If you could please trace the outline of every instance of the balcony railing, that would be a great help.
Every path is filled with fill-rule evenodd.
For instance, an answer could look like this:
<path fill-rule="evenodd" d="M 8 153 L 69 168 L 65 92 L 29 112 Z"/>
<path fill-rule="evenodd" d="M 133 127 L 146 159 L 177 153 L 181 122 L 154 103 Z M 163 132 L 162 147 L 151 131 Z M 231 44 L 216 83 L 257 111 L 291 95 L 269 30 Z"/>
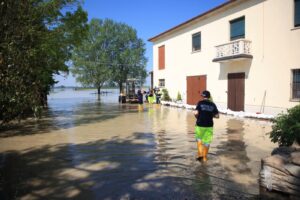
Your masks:
<path fill-rule="evenodd" d="M 232 42 L 216 46 L 216 56 L 213 60 L 213 62 L 227 62 L 231 60 L 242 59 L 252 59 L 253 57 L 251 54 L 251 41 L 243 39 L 241 39 Z"/>

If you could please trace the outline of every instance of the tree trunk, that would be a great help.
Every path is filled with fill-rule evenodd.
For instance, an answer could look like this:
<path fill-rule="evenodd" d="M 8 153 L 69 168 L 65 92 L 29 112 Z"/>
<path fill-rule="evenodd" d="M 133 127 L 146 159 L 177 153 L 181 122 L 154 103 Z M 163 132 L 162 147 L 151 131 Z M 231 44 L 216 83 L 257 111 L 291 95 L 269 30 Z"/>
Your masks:
<path fill-rule="evenodd" d="M 123 91 L 123 86 L 122 82 L 120 82 L 118 83 L 119 87 L 119 93 L 122 93 Z"/>
<path fill-rule="evenodd" d="M 41 89 L 39 90 L 40 106 L 42 106 L 44 108 L 48 107 L 47 106 L 47 90 L 43 89 Z"/>
<path fill-rule="evenodd" d="M 101 87 L 98 87 L 97 89 L 98 93 L 97 91 L 98 95 L 98 100 L 100 100 L 101 91 Z"/>
<path fill-rule="evenodd" d="M 44 93 L 43 102 L 44 102 L 43 106 L 45 109 L 48 105 L 47 99 L 48 101 L 47 97 L 47 93 Z"/>

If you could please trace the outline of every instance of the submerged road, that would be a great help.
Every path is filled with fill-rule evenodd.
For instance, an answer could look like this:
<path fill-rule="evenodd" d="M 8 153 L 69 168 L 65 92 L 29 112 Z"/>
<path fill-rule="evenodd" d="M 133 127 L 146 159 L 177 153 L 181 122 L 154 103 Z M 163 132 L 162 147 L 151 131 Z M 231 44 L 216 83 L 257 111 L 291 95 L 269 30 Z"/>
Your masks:
<path fill-rule="evenodd" d="M 103 96 L 100 103 L 87 95 L 78 98 L 68 95 L 58 96 L 54 95 L 49 97 L 49 110 L 44 113 L 44 118 L 38 121 L 28 120 L 22 125 L 1 131 L 0 136 L 0 199 L 133 199 L 259 199 L 263 195 L 258 183 L 258 176 L 261 158 L 268 156 L 275 146 L 270 140 L 267 134 L 271 129 L 270 122 L 245 119 L 236 119 L 232 117 L 221 115 L 220 119 L 215 120 L 214 137 L 210 150 L 207 164 L 196 161 L 196 145 L 193 134 L 195 120 L 191 111 L 175 108 L 164 107 L 159 105 L 145 105 L 141 109 L 137 105 L 119 104 L 114 102 L 114 97 Z"/>

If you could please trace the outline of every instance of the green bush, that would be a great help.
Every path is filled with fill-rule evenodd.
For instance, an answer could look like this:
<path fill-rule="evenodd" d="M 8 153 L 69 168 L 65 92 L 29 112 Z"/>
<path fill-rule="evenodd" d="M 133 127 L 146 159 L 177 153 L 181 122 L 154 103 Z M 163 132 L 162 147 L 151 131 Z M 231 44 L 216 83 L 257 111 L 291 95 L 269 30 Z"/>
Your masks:
<path fill-rule="evenodd" d="M 273 120 L 273 123 L 272 130 L 270 133 L 270 137 L 272 142 L 276 143 L 276 142 L 281 146 L 291 146 L 295 140 L 296 141 L 300 144 L 300 104 L 290 109 L 288 109 L 287 114 L 281 114 Z"/>
<path fill-rule="evenodd" d="M 162 89 L 162 96 L 161 100 L 166 101 L 171 101 L 171 98 L 170 97 L 167 89 Z"/>
<path fill-rule="evenodd" d="M 177 94 L 177 99 L 175 100 L 180 101 L 182 100 L 182 97 L 179 91 Z"/>

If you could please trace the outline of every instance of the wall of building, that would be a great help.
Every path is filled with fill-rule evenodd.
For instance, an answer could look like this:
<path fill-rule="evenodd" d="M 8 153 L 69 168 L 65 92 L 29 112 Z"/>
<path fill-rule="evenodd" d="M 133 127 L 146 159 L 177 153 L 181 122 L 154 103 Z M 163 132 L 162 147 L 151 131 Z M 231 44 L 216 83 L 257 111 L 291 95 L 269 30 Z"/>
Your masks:
<path fill-rule="evenodd" d="M 290 101 L 291 93 L 291 69 L 300 68 L 300 29 L 293 28 L 294 18 L 294 0 L 250 0 L 226 10 L 220 10 L 217 14 L 211 15 L 204 19 L 188 27 L 178 31 L 155 42 L 153 46 L 153 59 L 154 85 L 158 86 L 158 79 L 165 79 L 166 85 L 171 97 L 176 98 L 177 92 L 181 93 L 184 101 L 186 101 L 186 77 L 196 75 L 207 75 L 207 89 L 211 91 L 215 101 L 221 108 L 227 108 L 227 74 L 237 72 L 245 72 L 246 76 L 245 83 L 245 111 L 254 112 L 259 112 L 263 111 L 268 114 L 276 114 L 299 103 Z M 240 17 L 245 15 L 245 39 L 251 40 L 251 52 L 253 56 L 253 60 L 232 61 L 224 63 L 216 63 L 212 62 L 216 55 L 216 50 L 215 46 L 230 42 L 230 31 L 229 21 Z M 196 52 L 192 52 L 192 34 L 201 31 L 201 51 Z M 158 47 L 165 44 L 165 70 L 158 70 Z"/>

